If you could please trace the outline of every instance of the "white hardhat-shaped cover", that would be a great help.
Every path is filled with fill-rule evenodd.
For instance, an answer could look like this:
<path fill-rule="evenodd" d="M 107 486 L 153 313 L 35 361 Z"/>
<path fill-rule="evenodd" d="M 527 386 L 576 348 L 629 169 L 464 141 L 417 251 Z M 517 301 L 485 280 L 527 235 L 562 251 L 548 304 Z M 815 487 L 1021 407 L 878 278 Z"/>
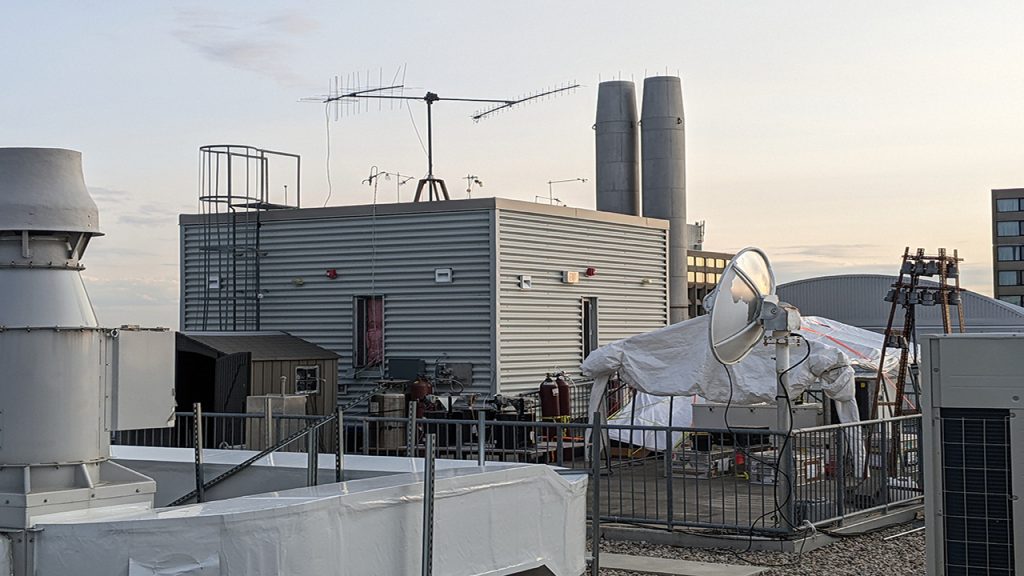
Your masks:
<path fill-rule="evenodd" d="M 81 153 L 73 150 L 54 148 L 0 148 L 0 231 L 43 231 L 99 234 L 98 209 L 86 187 L 83 175 Z"/>

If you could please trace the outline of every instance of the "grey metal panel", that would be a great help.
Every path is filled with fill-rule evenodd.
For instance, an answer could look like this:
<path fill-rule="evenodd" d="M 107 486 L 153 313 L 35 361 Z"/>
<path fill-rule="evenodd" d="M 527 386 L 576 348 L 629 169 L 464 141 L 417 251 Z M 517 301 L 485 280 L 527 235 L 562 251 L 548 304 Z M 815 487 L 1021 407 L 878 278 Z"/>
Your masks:
<path fill-rule="evenodd" d="M 485 393 L 491 389 L 491 237 L 488 210 L 445 211 L 380 214 L 358 210 L 328 218 L 296 218 L 302 214 L 322 214 L 322 210 L 292 211 L 291 219 L 265 218 L 261 232 L 261 329 L 284 331 L 339 354 L 339 382 L 349 398 L 373 386 L 372 377 L 356 378 L 353 366 L 354 301 L 357 296 L 384 295 L 384 357 L 421 357 L 430 365 L 444 353 L 448 362 L 468 362 L 474 365 L 472 390 Z M 185 275 L 183 279 L 185 330 L 194 330 L 201 315 L 202 268 L 197 237 L 203 226 L 184 225 Z M 449 284 L 435 284 L 434 269 L 452 267 L 455 280 Z M 329 269 L 336 269 L 339 277 L 330 280 L 325 273 Z"/>
<path fill-rule="evenodd" d="M 821 316 L 866 329 L 880 332 L 884 332 L 891 304 L 883 300 L 896 277 L 883 275 L 858 274 L 828 276 L 795 281 L 778 286 L 777 291 L 780 299 L 799 308 L 802 314 Z M 964 291 L 962 295 L 966 326 L 968 332 L 1024 332 L 1024 309 L 974 292 Z M 942 323 L 938 306 L 931 307 L 917 306 L 917 326 L 920 334 L 942 332 Z M 894 323 L 902 327 L 902 311 Z M 954 315 L 954 329 L 957 321 Z"/>
<path fill-rule="evenodd" d="M 498 314 L 498 338 L 500 349 L 500 392 L 505 394 L 532 391 L 549 371 L 564 370 L 571 375 L 578 375 L 583 352 L 582 297 L 598 297 L 599 344 L 603 344 L 664 326 L 668 319 L 667 262 L 667 230 L 636 225 L 591 221 L 555 215 L 498 210 L 499 309 Z M 562 283 L 562 271 L 580 272 L 579 284 Z M 532 290 L 519 289 L 520 275 L 532 276 Z M 588 266 L 597 269 L 593 277 L 584 276 Z"/>
<path fill-rule="evenodd" d="M 617 80 L 599 83 L 595 127 L 596 185 L 596 210 L 635 215 L 640 215 L 640 190 L 638 124 L 635 90 L 634 82 Z"/>
<path fill-rule="evenodd" d="M 670 220 L 670 298 L 671 322 L 677 322 L 686 319 L 688 302 L 686 268 L 686 236 L 685 127 L 680 78 L 674 75 L 645 78 L 641 116 L 642 189 L 643 216 Z"/>

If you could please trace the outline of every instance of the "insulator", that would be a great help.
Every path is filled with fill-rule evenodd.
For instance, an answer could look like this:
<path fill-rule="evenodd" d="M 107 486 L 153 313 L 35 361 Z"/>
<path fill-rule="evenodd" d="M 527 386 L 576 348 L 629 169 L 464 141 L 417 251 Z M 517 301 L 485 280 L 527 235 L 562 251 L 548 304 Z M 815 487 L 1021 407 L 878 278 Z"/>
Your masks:
<path fill-rule="evenodd" d="M 911 305 L 915 305 L 919 303 L 919 296 L 917 292 L 910 292 L 906 294 L 906 300 L 907 304 Z"/>
<path fill-rule="evenodd" d="M 948 304 L 950 305 L 957 306 L 961 304 L 961 296 L 959 291 L 951 291 L 948 295 Z"/>
<path fill-rule="evenodd" d="M 924 275 L 928 276 L 932 276 L 936 275 L 940 273 L 939 264 L 937 261 L 930 261 L 926 263 Z"/>
<path fill-rule="evenodd" d="M 913 274 L 914 270 L 914 262 L 908 260 L 903 262 L 901 269 L 901 274 Z"/>
<path fill-rule="evenodd" d="M 936 293 L 931 291 L 925 290 L 921 290 L 919 294 L 920 304 L 924 306 L 934 306 L 936 303 Z"/>
<path fill-rule="evenodd" d="M 917 275 L 929 275 L 926 263 L 921 261 L 917 261 L 919 262 L 915 262 L 914 270 Z"/>
<path fill-rule="evenodd" d="M 948 278 L 957 278 L 959 275 L 959 265 L 955 262 L 950 262 L 947 266 L 946 274 Z"/>
<path fill-rule="evenodd" d="M 891 288 L 888 292 L 884 298 L 884 301 L 888 302 L 892 302 L 896 301 L 898 293 L 896 288 Z"/>

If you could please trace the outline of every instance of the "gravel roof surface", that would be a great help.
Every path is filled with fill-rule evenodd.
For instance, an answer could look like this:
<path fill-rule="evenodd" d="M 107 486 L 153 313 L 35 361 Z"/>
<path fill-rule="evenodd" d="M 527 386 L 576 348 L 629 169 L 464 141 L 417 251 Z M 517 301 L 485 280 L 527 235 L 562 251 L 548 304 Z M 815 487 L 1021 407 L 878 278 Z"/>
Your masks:
<path fill-rule="evenodd" d="M 776 552 L 748 552 L 740 555 L 750 563 L 763 566 L 789 564 L 785 566 L 774 567 L 764 573 L 765 576 L 899 576 L 908 575 L 917 576 L 925 574 L 925 539 L 923 530 L 885 542 L 884 537 L 912 529 L 913 525 L 902 525 L 865 535 L 846 538 L 834 543 L 803 554 Z M 744 564 L 733 551 L 726 550 L 711 550 L 655 545 L 644 542 L 603 541 L 600 549 L 604 552 L 729 564 Z M 600 570 L 601 576 L 640 576 L 646 573 L 614 570 Z"/>

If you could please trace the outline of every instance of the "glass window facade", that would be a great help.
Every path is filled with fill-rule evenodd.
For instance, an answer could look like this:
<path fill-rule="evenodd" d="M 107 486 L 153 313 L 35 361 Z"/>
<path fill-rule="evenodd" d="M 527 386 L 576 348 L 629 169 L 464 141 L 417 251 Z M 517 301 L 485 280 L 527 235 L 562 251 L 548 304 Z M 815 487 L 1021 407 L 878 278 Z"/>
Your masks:
<path fill-rule="evenodd" d="M 996 202 L 996 208 L 997 212 L 1013 212 L 1020 211 L 1020 198 L 1013 198 L 1009 199 L 998 199 Z"/>
<path fill-rule="evenodd" d="M 1016 236 L 1020 236 L 1020 221 L 1005 221 L 997 223 L 997 236 L 1003 237 Z"/>
<path fill-rule="evenodd" d="M 1015 261 L 1020 260 L 1021 246 L 997 246 L 997 260 L 1002 261 Z"/>

